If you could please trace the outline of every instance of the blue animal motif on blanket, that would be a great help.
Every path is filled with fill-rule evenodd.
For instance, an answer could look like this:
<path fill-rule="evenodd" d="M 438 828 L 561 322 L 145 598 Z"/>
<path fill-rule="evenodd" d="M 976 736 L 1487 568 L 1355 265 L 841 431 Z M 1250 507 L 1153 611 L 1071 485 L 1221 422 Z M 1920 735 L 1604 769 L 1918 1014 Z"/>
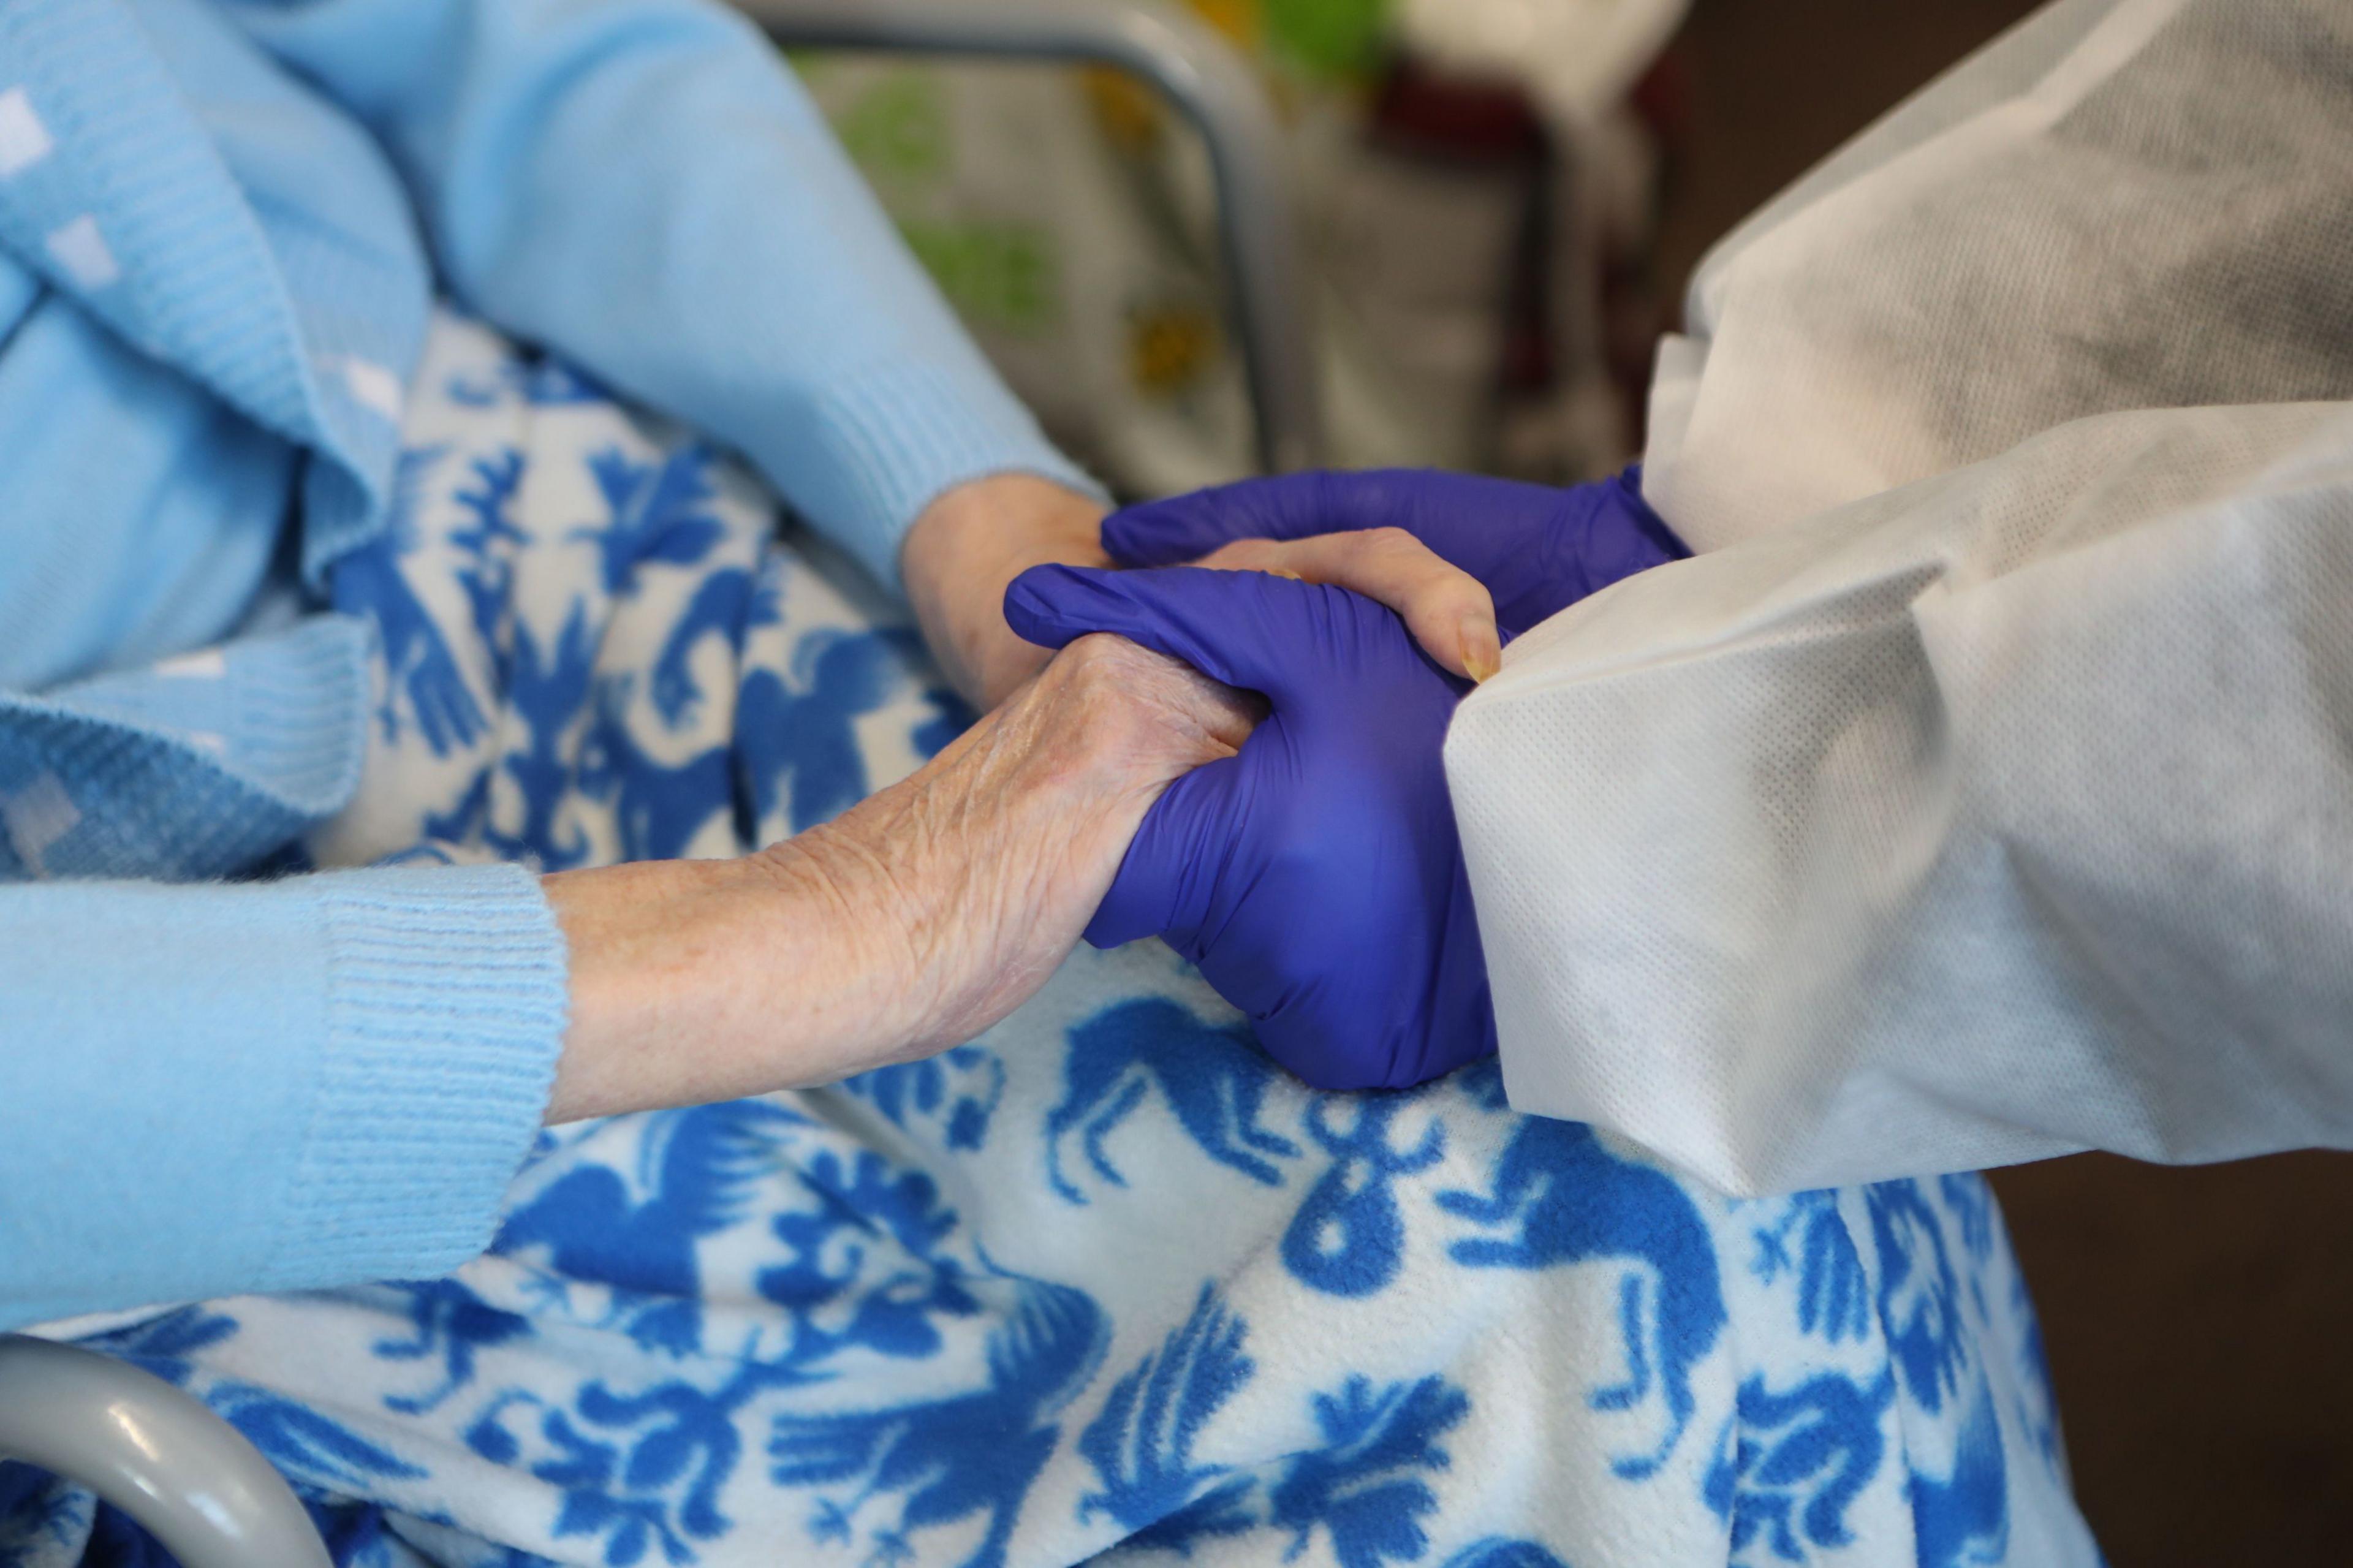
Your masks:
<path fill-rule="evenodd" d="M 987 1342 L 987 1384 L 972 1392 L 860 1411 L 776 1417 L 770 1439 L 771 1479 L 786 1486 L 854 1485 L 854 1491 L 823 1502 L 809 1529 L 816 1540 L 847 1542 L 867 1506 L 886 1494 L 901 1498 L 895 1521 L 871 1536 L 877 1559 L 889 1563 L 913 1555 L 910 1539 L 918 1531 L 985 1516 L 986 1531 L 962 1568 L 1000 1568 L 1028 1492 L 1057 1445 L 1060 1432 L 1053 1418 L 1092 1376 L 1108 1343 L 1109 1329 L 1103 1311 L 1085 1293 L 1066 1286 L 1023 1280 L 1018 1308 Z"/>
<path fill-rule="evenodd" d="M 640 566 L 654 563 L 683 567 L 700 563 L 724 535 L 724 525 L 705 509 L 714 493 L 710 479 L 711 452 L 698 443 L 686 443 L 652 464 L 637 462 L 614 446 L 592 454 L 586 462 L 608 510 L 604 525 L 575 528 L 568 537 L 596 544 L 605 592 L 620 598 L 635 591 Z"/>
<path fill-rule="evenodd" d="M 1285 1232 L 1281 1256 L 1293 1275 L 1312 1289 L 1346 1297 L 1371 1295 L 1388 1285 L 1401 1267 L 1405 1229 L 1390 1184 L 1397 1176 L 1425 1171 L 1444 1157 L 1445 1123 L 1431 1120 L 1416 1146 L 1403 1152 L 1391 1147 L 1388 1129 L 1398 1111 L 1419 1097 L 1390 1094 L 1319 1097 L 1309 1103 L 1304 1119 L 1307 1133 L 1335 1162 L 1311 1189 Z M 1333 1110 L 1343 1104 L 1353 1109 L 1353 1125 L 1345 1134 L 1332 1126 Z"/>
<path fill-rule="evenodd" d="M 1883 1264 L 1878 1298 L 1880 1321 L 1908 1394 L 1929 1412 L 1940 1411 L 1947 1397 L 1957 1391 L 1968 1358 L 1967 1326 L 1940 1217 L 1917 1182 L 1906 1180 L 1875 1184 L 1864 1190 Z"/>
<path fill-rule="evenodd" d="M 1871 1304 L 1868 1279 L 1833 1190 L 1815 1190 L 1793 1194 L 1772 1220 L 1751 1227 L 1757 1252 L 1750 1270 L 1761 1283 L 1771 1284 L 1785 1272 L 1795 1272 L 1798 1282 L 1797 1315 L 1801 1332 L 1818 1333 L 1834 1345 L 1849 1338 L 1862 1340 L 1869 1330 Z M 1793 1232 L 1799 1250 L 1795 1259 L 1789 1252 Z"/>
<path fill-rule="evenodd" d="M 753 1184 L 776 1167 L 779 1141 L 807 1120 L 768 1100 L 743 1100 L 659 1113 L 642 1144 L 640 1180 L 646 1195 L 634 1201 L 619 1173 L 601 1164 L 582 1164 L 510 1213 L 492 1245 L 494 1252 L 515 1257 L 545 1247 L 554 1269 L 565 1278 L 609 1285 L 630 1337 L 647 1348 L 681 1356 L 700 1349 L 702 1330 L 696 1244 L 725 1228 L 742 1213 Z"/>
<path fill-rule="evenodd" d="M 1868 1387 L 1840 1373 L 1822 1373 L 1781 1394 L 1772 1393 L 1760 1375 L 1745 1379 L 1736 1396 L 1735 1415 L 1726 1434 L 1728 1451 L 1720 1452 L 1705 1485 L 1711 1505 L 1729 1517 L 1731 1556 L 1739 1563 L 1753 1548 L 1763 1548 L 1783 1563 L 1806 1563 L 1812 1548 L 1835 1549 L 1852 1542 L 1847 1511 L 1883 1465 L 1886 1443 L 1882 1423 L 1895 1394 L 1893 1374 L 1885 1372 Z"/>
<path fill-rule="evenodd" d="M 1256 1366 L 1242 1349 L 1248 1326 L 1221 1301 L 1213 1285 L 1204 1284 L 1186 1321 L 1114 1384 L 1101 1410 L 1078 1439 L 1078 1450 L 1102 1479 L 1103 1489 L 1082 1497 L 1077 1512 L 1082 1521 L 1106 1513 L 1131 1532 L 1150 1530 L 1155 1547 L 1187 1552 L 1198 1540 L 1242 1532 L 1257 1523 L 1240 1505 L 1255 1485 L 1249 1478 L 1229 1478 L 1225 1465 L 1196 1463 L 1192 1450 L 1204 1425 L 1252 1377 Z"/>
<path fill-rule="evenodd" d="M 447 448 L 435 446 L 405 449 L 396 460 L 385 526 L 375 541 L 338 560 L 331 572 L 330 593 L 336 610 L 366 617 L 375 627 L 387 681 L 376 715 L 385 742 L 396 742 L 401 734 L 400 701 L 404 695 L 420 733 L 437 758 L 472 742 L 484 731 L 486 721 L 437 622 L 415 593 L 400 568 L 400 557 L 417 548 L 419 542 L 415 515 L 423 481 Z"/>
<path fill-rule="evenodd" d="M 1691 1371 L 1716 1343 L 1726 1320 L 1713 1240 L 1691 1197 L 1676 1182 L 1653 1167 L 1624 1161 L 1608 1152 L 1588 1125 L 1532 1117 L 1525 1121 L 1496 1161 L 1488 1193 L 1446 1192 L 1436 1200 L 1443 1210 L 1482 1226 L 1513 1225 L 1517 1234 L 1510 1238 L 1477 1237 L 1456 1240 L 1449 1250 L 1455 1262 L 1472 1268 L 1544 1268 L 1590 1261 L 1622 1261 L 1637 1266 L 1621 1283 L 1621 1320 L 1629 1368 L 1628 1382 L 1591 1395 L 1596 1409 L 1630 1409 L 1648 1396 L 1653 1366 L 1670 1423 L 1653 1452 L 1614 1460 L 1616 1473 L 1630 1480 L 1649 1476 L 1672 1453 L 1694 1413 Z"/>
<path fill-rule="evenodd" d="M 1259 1119 L 1266 1094 L 1281 1075 L 1240 1027 L 1211 1027 L 1176 1003 L 1151 996 L 1117 1004 L 1069 1030 L 1061 1100 L 1049 1110 L 1046 1124 L 1048 1174 L 1056 1193 L 1073 1205 L 1088 1201 L 1062 1172 L 1063 1140 L 1077 1132 L 1095 1173 L 1113 1185 L 1125 1186 L 1125 1179 L 1109 1159 L 1103 1142 L 1157 1088 L 1180 1127 L 1208 1158 L 1266 1185 L 1280 1185 L 1283 1174 L 1270 1158 L 1296 1158 L 1299 1145 L 1261 1127 Z"/>
<path fill-rule="evenodd" d="M 1383 1563 L 1417 1561 L 1429 1548 L 1422 1519 L 1438 1507 L 1426 1476 L 1448 1468 L 1451 1459 L 1438 1439 L 1466 1418 L 1471 1407 L 1467 1394 L 1440 1376 L 1378 1388 L 1366 1378 L 1352 1375 L 1339 1391 L 1314 1396 L 1314 1411 L 1323 1443 L 1293 1458 L 1269 1496 L 1269 1522 L 1293 1531 L 1295 1554 L 1319 1529 L 1326 1532 L 1340 1568 L 1379 1568 Z"/>
<path fill-rule="evenodd" d="M 596 681 L 589 724 L 582 742 L 577 784 L 585 793 L 609 803 L 624 860 L 681 858 L 706 823 L 734 807 L 734 749 L 723 743 L 700 751 L 675 763 L 660 761 L 639 744 L 627 714 L 631 679 L 624 675 Z"/>
<path fill-rule="evenodd" d="M 881 708 L 906 681 L 907 633 L 889 630 L 849 631 L 824 628 L 805 638 L 794 650 L 793 666 L 797 690 L 791 690 L 772 670 L 755 669 L 744 679 L 737 700 L 737 744 L 751 792 L 752 819 L 764 822 L 776 805 L 779 791 L 789 783 L 787 820 L 795 833 L 828 819 L 867 795 L 871 784 L 854 726 L 857 720 Z"/>
<path fill-rule="evenodd" d="M 1943 1478 L 1926 1474 L 1914 1468 L 1906 1483 L 1916 1535 L 1920 1568 L 1965 1568 L 1969 1565 L 2001 1562 L 2007 1554 L 2009 1515 L 2007 1465 L 1990 1391 L 1981 1383 L 1957 1442 L 1953 1469 Z"/>

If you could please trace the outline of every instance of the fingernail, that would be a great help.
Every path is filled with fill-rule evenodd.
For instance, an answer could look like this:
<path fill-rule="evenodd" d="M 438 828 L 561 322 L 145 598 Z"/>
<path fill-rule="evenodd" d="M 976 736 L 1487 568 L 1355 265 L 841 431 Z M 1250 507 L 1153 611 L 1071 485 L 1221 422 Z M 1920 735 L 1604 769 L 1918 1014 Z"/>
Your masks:
<path fill-rule="evenodd" d="M 1465 668 L 1474 682 L 1483 682 L 1501 670 L 1501 652 L 1496 632 L 1491 622 L 1476 615 L 1464 616 L 1459 626 L 1459 639 Z"/>
<path fill-rule="evenodd" d="M 1306 581 L 1299 573 L 1281 566 L 1274 566 L 1264 569 L 1271 574 L 1285 579 L 1296 582 L 1303 582 Z"/>

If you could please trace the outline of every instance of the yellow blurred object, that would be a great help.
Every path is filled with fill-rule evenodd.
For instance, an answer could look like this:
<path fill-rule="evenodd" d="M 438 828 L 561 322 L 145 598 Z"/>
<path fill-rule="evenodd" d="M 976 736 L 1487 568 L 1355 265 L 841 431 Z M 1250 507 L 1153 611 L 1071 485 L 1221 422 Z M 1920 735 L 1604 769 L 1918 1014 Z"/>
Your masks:
<path fill-rule="evenodd" d="M 1208 309 L 1188 301 L 1134 307 L 1128 313 L 1127 361 L 1131 381 L 1139 391 L 1156 396 L 1170 396 L 1196 384 L 1218 355 L 1223 340 L 1219 321 Z"/>
<path fill-rule="evenodd" d="M 1246 50 L 1255 49 L 1261 39 L 1263 16 L 1260 0 L 1188 0 L 1189 8 L 1205 22 Z"/>
<path fill-rule="evenodd" d="M 1092 112 L 1105 139 L 1122 153 L 1137 156 L 1156 149 L 1164 128 L 1165 110 L 1151 89 L 1131 75 L 1114 68 L 1092 66 L 1082 68 L 1082 79 Z"/>

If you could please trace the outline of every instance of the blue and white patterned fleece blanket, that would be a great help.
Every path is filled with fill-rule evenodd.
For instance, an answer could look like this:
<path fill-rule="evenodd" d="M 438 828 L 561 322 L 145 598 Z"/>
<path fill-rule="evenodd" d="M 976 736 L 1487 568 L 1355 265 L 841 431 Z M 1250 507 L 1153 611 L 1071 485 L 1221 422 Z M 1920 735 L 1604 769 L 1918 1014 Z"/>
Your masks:
<path fill-rule="evenodd" d="M 2093 1563 L 2096 1556 L 2070 1499 L 2033 1316 L 1988 1188 L 1973 1176 L 1733 1203 L 1578 1125 L 1513 1114 L 1491 1063 L 1410 1093 L 1314 1094 L 1270 1067 L 1236 1016 L 1163 947 L 1077 953 L 1034 1001 L 973 1045 L 827 1089 L 575 1126 L 547 1135 L 517 1182 L 493 1251 L 450 1279 L 185 1307 L 99 1342 L 201 1394 L 295 1478 L 346 1563 L 1027 1567 L 1087 1560 L 1358 1568 Z M 822 819 L 917 764 L 965 720 L 902 625 L 879 617 L 775 525 L 775 504 L 725 462 L 479 328 L 444 320 L 421 375 L 395 537 L 341 573 L 338 595 L 381 626 L 384 666 L 375 745 L 362 798 L 312 847 L 325 864 L 412 851 L 571 867 L 638 857 L 732 854 Z M 30 1568 L 153 1555 L 111 1511 L 17 1465 L 0 1468 L 0 1565 Z"/>

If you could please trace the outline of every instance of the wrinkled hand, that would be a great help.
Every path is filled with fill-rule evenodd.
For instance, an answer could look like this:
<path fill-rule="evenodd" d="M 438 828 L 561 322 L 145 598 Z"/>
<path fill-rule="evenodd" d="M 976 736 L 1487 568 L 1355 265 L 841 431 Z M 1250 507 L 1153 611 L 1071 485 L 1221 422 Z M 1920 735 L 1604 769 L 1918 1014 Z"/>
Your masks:
<path fill-rule="evenodd" d="M 1108 889 L 1139 825 L 1166 785 L 1198 765 L 1235 756 L 1258 717 L 1258 704 L 1175 660 L 1109 636 L 1073 641 L 1030 683 L 909 779 L 773 850 L 786 874 L 816 877 L 840 908 L 847 926 L 872 935 L 860 971 L 888 979 L 888 994 L 872 996 L 883 1047 L 903 1060 L 963 1042 L 1026 1000 L 1069 953 Z"/>
<path fill-rule="evenodd" d="M 1311 582 L 1347 582 L 1401 610 L 1406 607 L 1388 593 L 1333 574 L 1335 563 L 1361 560 L 1368 544 L 1398 560 L 1410 560 L 1384 531 L 1412 540 L 1474 579 L 1492 595 L 1493 619 L 1505 636 L 1516 636 L 1610 583 L 1690 552 L 1641 499 L 1638 467 L 1610 479 L 1564 489 L 1435 470 L 1323 471 L 1252 479 L 1127 508 L 1103 521 L 1101 540 L 1114 563 L 1128 567 L 1197 563 L 1293 572 Z M 1411 623 L 1418 638 L 1442 664 L 1483 678 L 1480 647 L 1467 647 L 1454 622 L 1464 607 L 1446 606 Z"/>
<path fill-rule="evenodd" d="M 1484 967 L 1441 763 L 1442 736 L 1465 683 L 1450 676 L 1417 647 L 1396 613 L 1352 592 L 1249 571 L 1100 572 L 1048 565 L 1024 574 L 1007 594 L 1007 617 L 1024 637 L 1050 647 L 1103 630 L 1181 659 L 1223 682 L 1265 694 L 1272 711 L 1232 758 L 1210 763 L 1176 781 L 1145 820 L 1085 935 L 1099 947 L 1160 934 L 1252 1020 L 1263 1048 L 1309 1084 L 1334 1089 L 1409 1086 L 1493 1051 L 1494 1030 Z"/>
<path fill-rule="evenodd" d="M 901 550 L 902 576 L 920 628 L 937 663 L 962 695 L 984 710 L 995 706 L 1045 667 L 1046 652 L 1017 637 L 1005 623 L 1002 607 L 1005 586 L 1024 569 L 1042 563 L 1108 565 L 1098 533 L 1104 509 L 1094 500 L 1047 480 L 1026 475 L 1003 473 L 968 481 L 934 499 L 912 526 Z"/>
<path fill-rule="evenodd" d="M 741 860 L 653 862 L 561 873 L 543 880 L 568 942 L 572 1015 L 547 1115 L 550 1121 L 725 1099 L 828 1081 L 962 1043 L 1027 999 L 1075 945 L 1147 811 L 1168 784 L 1198 764 L 1233 758 L 1261 706 L 1178 662 L 1110 637 L 1086 637 L 1063 650 L 1029 683 L 916 773 L 823 825 Z"/>

